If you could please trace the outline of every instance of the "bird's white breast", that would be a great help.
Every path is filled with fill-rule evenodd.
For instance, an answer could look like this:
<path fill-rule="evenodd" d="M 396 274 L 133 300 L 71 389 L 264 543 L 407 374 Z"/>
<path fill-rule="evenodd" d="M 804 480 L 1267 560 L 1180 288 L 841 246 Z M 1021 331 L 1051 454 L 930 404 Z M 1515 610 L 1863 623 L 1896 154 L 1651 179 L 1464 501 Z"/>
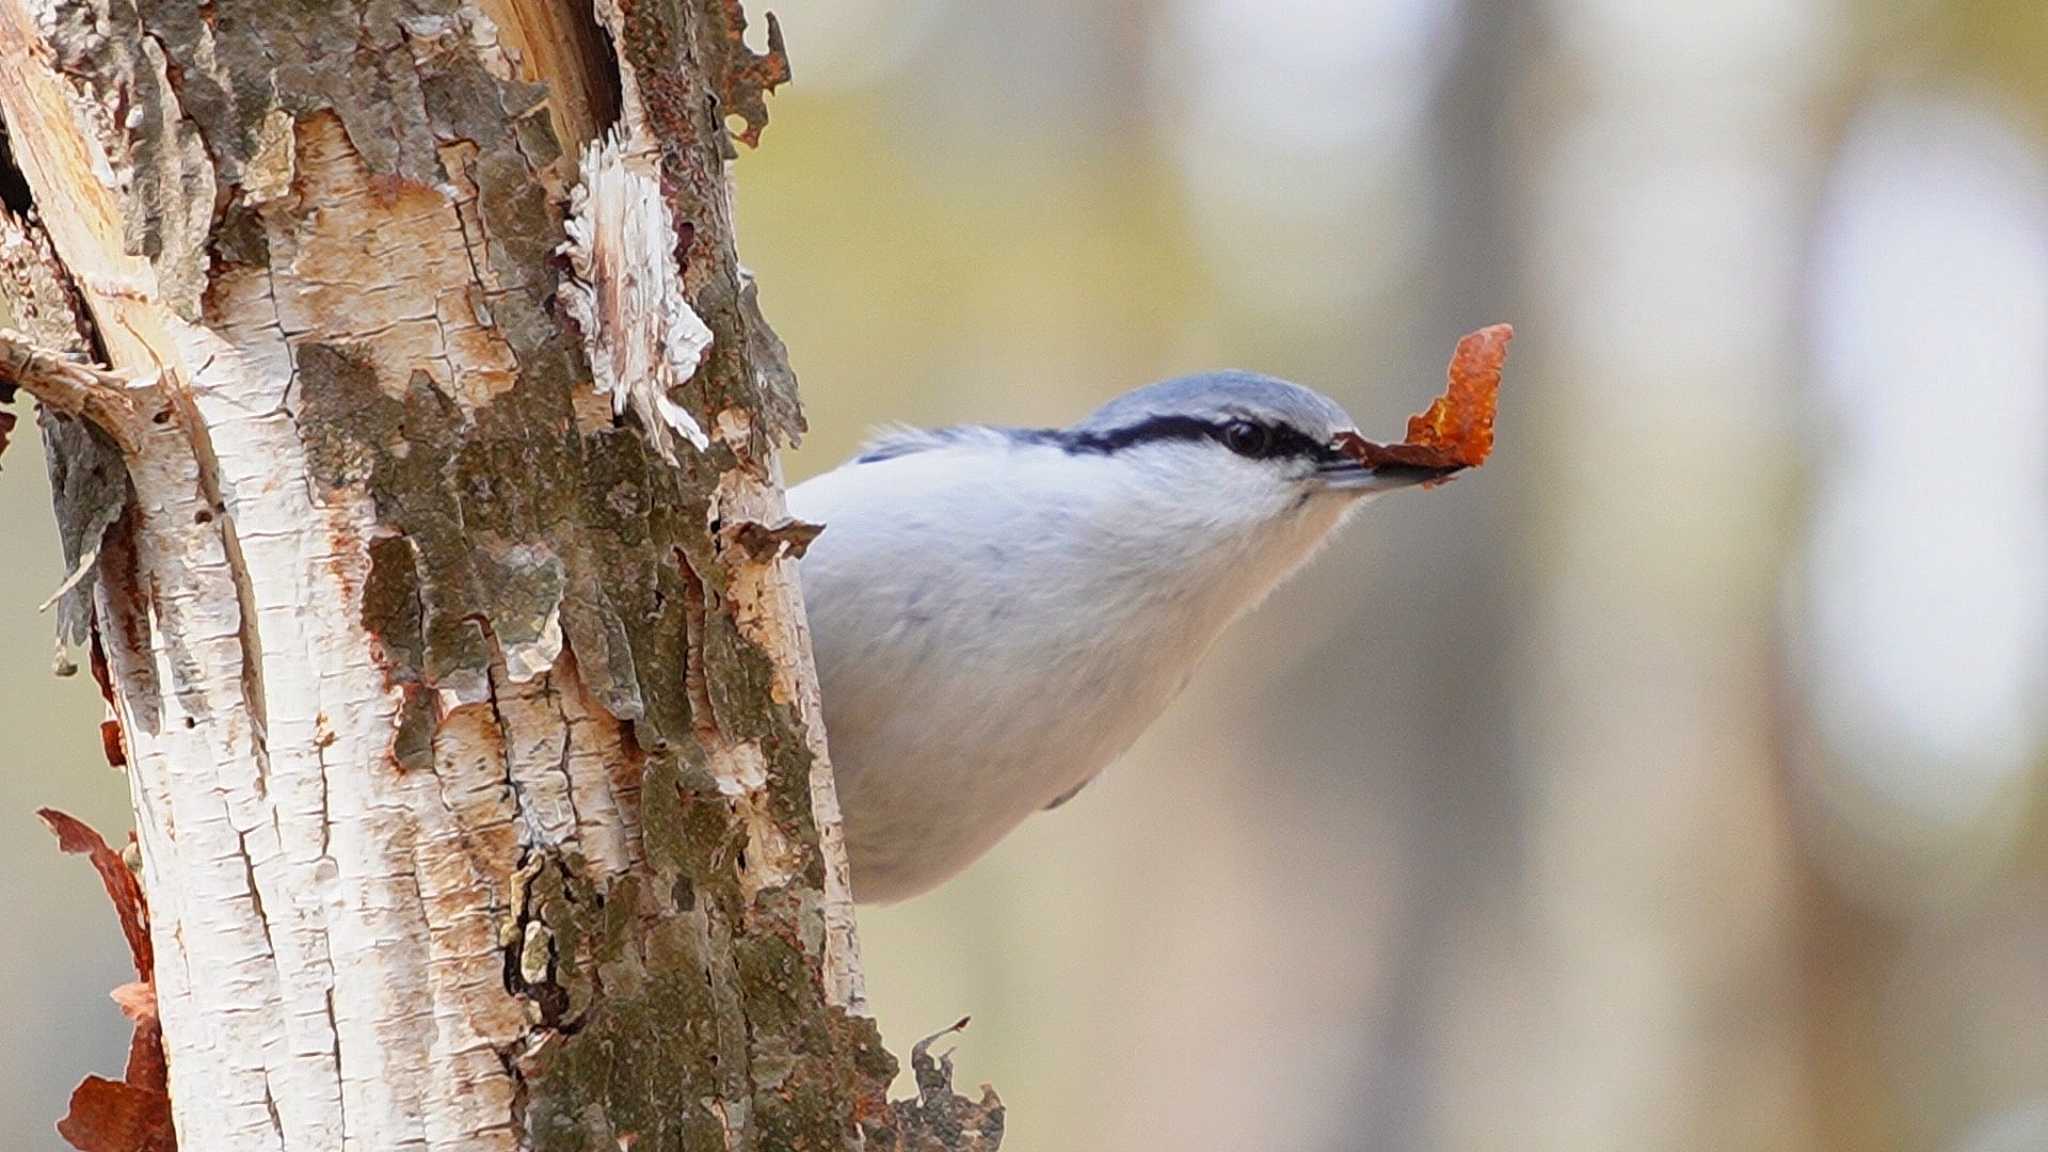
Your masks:
<path fill-rule="evenodd" d="M 890 901 L 916 894 L 966 866 L 1027 816 L 1082 785 L 1128 747 L 1175 695 L 1220 629 L 1302 559 L 1335 521 L 1337 513 L 1279 539 L 1245 531 L 1238 514 L 1255 520 L 1269 511 L 1244 505 L 1265 498 L 1263 489 L 1178 501 L 1127 459 L 991 441 L 939 448 L 834 470 L 790 491 L 792 514 L 827 526 L 800 565 L 857 896 L 861 901 Z"/>

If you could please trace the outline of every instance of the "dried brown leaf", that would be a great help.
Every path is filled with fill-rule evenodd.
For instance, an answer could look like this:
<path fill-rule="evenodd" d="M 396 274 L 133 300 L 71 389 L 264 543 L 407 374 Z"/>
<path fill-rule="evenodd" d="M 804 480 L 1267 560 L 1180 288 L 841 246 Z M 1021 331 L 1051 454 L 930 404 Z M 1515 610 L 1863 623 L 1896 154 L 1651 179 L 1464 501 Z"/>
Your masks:
<path fill-rule="evenodd" d="M 102 721 L 100 728 L 103 754 L 112 768 L 125 768 L 127 763 L 122 731 L 118 720 L 111 717 Z"/>
<path fill-rule="evenodd" d="M 116 909 L 139 979 L 114 989 L 111 997 L 135 1026 L 122 1082 L 89 1075 L 73 1093 L 68 1114 L 56 1125 L 60 1134 L 79 1152 L 175 1152 L 175 1138 L 167 1087 L 167 1068 L 153 982 L 153 950 L 149 936 L 147 904 L 140 884 L 124 859 L 91 827 L 65 813 L 45 808 L 37 814 L 57 837 L 61 851 L 88 856 Z"/>
<path fill-rule="evenodd" d="M 164 1051 L 160 1024 L 153 1015 L 149 1019 L 137 1021 L 124 1071 L 124 1080 L 133 1087 L 153 1091 L 166 1096 L 165 1106 L 168 1110 L 168 1078 L 167 1059 Z M 155 999 L 152 986 L 152 1012 Z"/>
<path fill-rule="evenodd" d="M 68 1113 L 57 1125 L 58 1133 L 79 1152 L 171 1152 L 176 1146 L 167 1097 L 163 1092 L 90 1075 L 73 1092 Z"/>
<path fill-rule="evenodd" d="M 1495 324 L 1467 334 L 1459 341 L 1449 365 L 1447 389 L 1423 412 L 1410 417 L 1402 443 L 1382 445 L 1352 434 L 1345 437 L 1341 447 L 1369 466 L 1433 469 L 1449 473 L 1483 464 L 1492 451 L 1499 387 L 1513 330 L 1509 324 Z"/>
<path fill-rule="evenodd" d="M 149 935 L 146 901 L 139 882 L 118 853 L 110 847 L 96 831 L 77 819 L 54 809 L 43 808 L 37 814 L 58 838 L 60 849 L 66 853 L 88 855 L 115 907 L 139 980 L 149 983 L 153 972 L 153 952 Z"/>

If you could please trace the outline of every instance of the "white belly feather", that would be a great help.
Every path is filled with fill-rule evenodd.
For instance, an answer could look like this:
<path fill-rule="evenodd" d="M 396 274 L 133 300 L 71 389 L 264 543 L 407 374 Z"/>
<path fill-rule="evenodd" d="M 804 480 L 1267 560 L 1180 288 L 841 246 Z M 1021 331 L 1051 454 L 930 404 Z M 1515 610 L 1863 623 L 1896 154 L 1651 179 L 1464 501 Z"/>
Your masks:
<path fill-rule="evenodd" d="M 1132 500 L 1114 466 L 1045 447 L 1020 447 L 1000 454 L 943 449 L 841 468 L 790 491 L 791 514 L 827 526 L 800 565 L 858 900 L 884 903 L 917 894 L 965 867 L 1028 816 L 1081 786 L 1130 746 L 1183 686 L 1199 657 L 1226 624 L 1299 562 L 1336 519 L 1336 512 L 1287 541 L 1249 540 Z M 1186 561 L 1162 565 L 1159 548 L 1190 550 Z M 1187 574 L 1162 582 L 1161 571 Z"/>

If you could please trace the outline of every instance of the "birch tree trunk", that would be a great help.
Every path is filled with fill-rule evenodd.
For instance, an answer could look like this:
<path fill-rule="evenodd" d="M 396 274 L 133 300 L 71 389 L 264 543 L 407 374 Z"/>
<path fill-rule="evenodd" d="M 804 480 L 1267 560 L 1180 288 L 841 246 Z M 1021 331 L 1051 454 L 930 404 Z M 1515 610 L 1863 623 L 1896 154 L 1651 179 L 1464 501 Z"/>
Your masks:
<path fill-rule="evenodd" d="M 738 0 L 599 1 L 595 14 L 565 0 L 0 0 L 0 106 L 18 179 L 1 180 L 0 293 L 17 329 L 3 367 L 42 402 L 66 558 L 79 573 L 61 608 L 63 629 L 92 647 L 130 773 L 177 1138 L 188 1150 L 995 1147 L 1002 1121 L 992 1095 L 972 1107 L 923 1074 L 923 1099 L 890 1107 L 881 1095 L 894 1066 L 865 1018 L 845 861 L 793 566 L 812 529 L 785 520 L 776 451 L 801 429 L 792 375 L 735 256 L 726 177 L 729 114 L 751 144 L 767 116 L 761 93 L 788 75 L 772 19 L 767 56 L 746 49 Z M 88 372 L 47 352 L 88 352 L 108 369 Z"/>

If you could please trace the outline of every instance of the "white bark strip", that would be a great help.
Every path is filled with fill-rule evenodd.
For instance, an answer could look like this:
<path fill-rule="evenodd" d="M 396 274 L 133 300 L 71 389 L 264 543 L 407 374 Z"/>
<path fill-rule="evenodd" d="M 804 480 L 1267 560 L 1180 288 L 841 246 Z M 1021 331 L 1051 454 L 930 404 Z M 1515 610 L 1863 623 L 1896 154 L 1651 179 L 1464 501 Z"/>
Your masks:
<path fill-rule="evenodd" d="M 708 437 L 689 412 L 671 398 L 671 391 L 690 381 L 711 344 L 713 334 L 689 304 L 681 272 L 672 253 L 677 232 L 660 187 L 653 157 L 646 147 L 629 148 L 614 134 L 587 146 L 566 226 L 570 239 L 563 249 L 574 274 L 562 283 L 563 304 L 581 329 L 599 393 L 611 396 L 615 414 L 633 410 L 662 458 L 674 462 L 673 435 L 680 435 L 701 452 L 709 445 Z"/>

